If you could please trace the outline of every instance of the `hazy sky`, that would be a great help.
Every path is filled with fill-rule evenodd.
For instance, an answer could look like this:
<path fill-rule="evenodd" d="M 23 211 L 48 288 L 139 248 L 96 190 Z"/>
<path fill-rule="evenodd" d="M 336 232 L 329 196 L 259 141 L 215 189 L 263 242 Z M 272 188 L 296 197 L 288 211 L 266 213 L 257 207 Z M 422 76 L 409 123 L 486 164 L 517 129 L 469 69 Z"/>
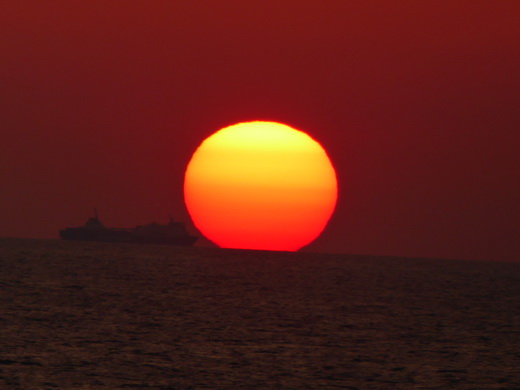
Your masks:
<path fill-rule="evenodd" d="M 260 119 L 280 121 L 304 130 L 324 145 L 336 167 L 340 189 L 337 209 L 324 234 L 307 249 L 317 251 L 391 255 L 520 260 L 520 1 L 454 1 L 240 0 L 200 1 L 64 0 L 32 1 L 6 1 L 0 13 L 0 236 L 56 237 L 60 227 L 82 224 L 96 206 L 105 224 L 124 227 L 153 221 L 166 222 L 169 214 L 188 222 L 182 191 L 184 171 L 193 151 L 204 138 L 221 127 L 240 121 Z"/>

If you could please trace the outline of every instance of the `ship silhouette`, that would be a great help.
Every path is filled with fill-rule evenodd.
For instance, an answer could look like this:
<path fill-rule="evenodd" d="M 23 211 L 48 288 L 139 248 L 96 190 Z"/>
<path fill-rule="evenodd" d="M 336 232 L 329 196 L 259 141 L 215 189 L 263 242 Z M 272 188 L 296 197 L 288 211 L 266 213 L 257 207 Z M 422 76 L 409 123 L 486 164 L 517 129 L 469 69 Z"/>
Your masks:
<path fill-rule="evenodd" d="M 115 228 L 107 227 L 100 221 L 96 210 L 94 217 L 89 218 L 85 224 L 81 227 L 69 227 L 59 231 L 60 238 L 66 240 L 94 241 L 148 244 L 179 245 L 186 246 L 193 245 L 199 237 L 190 235 L 183 222 L 174 221 L 171 216 L 168 224 L 151 223 L 144 225 L 138 225 L 133 228 Z"/>

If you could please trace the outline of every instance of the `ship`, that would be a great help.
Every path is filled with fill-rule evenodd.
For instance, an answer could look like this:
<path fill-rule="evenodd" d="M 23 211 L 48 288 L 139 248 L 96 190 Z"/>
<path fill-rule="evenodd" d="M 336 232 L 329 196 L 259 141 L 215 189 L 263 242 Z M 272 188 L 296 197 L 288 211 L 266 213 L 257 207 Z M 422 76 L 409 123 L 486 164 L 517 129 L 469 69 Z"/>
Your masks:
<path fill-rule="evenodd" d="M 198 237 L 189 234 L 183 222 L 176 222 L 170 215 L 170 220 L 168 224 L 151 223 L 144 225 L 138 225 L 133 228 L 118 228 L 106 227 L 101 221 L 95 211 L 94 217 L 89 218 L 83 226 L 79 227 L 69 227 L 59 231 L 60 238 L 64 240 L 94 241 L 105 242 L 170 245 L 191 246 L 197 241 Z"/>

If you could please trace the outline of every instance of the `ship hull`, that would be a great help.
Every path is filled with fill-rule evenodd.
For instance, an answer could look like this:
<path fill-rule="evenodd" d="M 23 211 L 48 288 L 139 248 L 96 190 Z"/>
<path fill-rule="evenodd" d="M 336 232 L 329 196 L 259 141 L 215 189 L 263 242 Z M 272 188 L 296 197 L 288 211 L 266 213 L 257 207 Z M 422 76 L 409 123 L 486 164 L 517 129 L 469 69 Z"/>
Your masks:
<path fill-rule="evenodd" d="M 160 237 L 140 236 L 124 231 L 88 231 L 87 229 L 77 228 L 69 228 L 67 229 L 60 230 L 60 238 L 64 240 L 89 241 L 123 243 L 150 244 L 168 245 L 191 246 L 197 241 L 198 237 L 194 236 L 170 237 Z"/>
<path fill-rule="evenodd" d="M 125 243 L 147 244 L 191 246 L 197 241 L 198 237 L 189 235 L 185 236 L 170 236 L 160 237 L 143 235 L 139 235 L 127 230 L 119 230 L 103 229 L 103 230 L 79 228 L 68 228 L 59 231 L 60 239 L 66 240 L 87 241 Z"/>

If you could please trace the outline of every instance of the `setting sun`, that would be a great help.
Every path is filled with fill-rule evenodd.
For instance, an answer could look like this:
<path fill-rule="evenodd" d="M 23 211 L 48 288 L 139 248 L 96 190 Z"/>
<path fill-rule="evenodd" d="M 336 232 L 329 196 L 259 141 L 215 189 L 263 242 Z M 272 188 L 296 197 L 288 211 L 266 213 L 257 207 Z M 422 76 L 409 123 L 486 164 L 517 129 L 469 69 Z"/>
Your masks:
<path fill-rule="evenodd" d="M 186 170 L 184 188 L 186 206 L 195 225 L 205 237 L 221 247 L 234 248 L 278 250 L 297 250 L 313 241 L 322 232 L 333 212 L 337 198 L 337 184 L 335 171 L 325 151 L 319 143 L 303 132 L 276 122 L 253 121 L 234 125 L 221 129 L 202 142 L 193 155 Z"/>

